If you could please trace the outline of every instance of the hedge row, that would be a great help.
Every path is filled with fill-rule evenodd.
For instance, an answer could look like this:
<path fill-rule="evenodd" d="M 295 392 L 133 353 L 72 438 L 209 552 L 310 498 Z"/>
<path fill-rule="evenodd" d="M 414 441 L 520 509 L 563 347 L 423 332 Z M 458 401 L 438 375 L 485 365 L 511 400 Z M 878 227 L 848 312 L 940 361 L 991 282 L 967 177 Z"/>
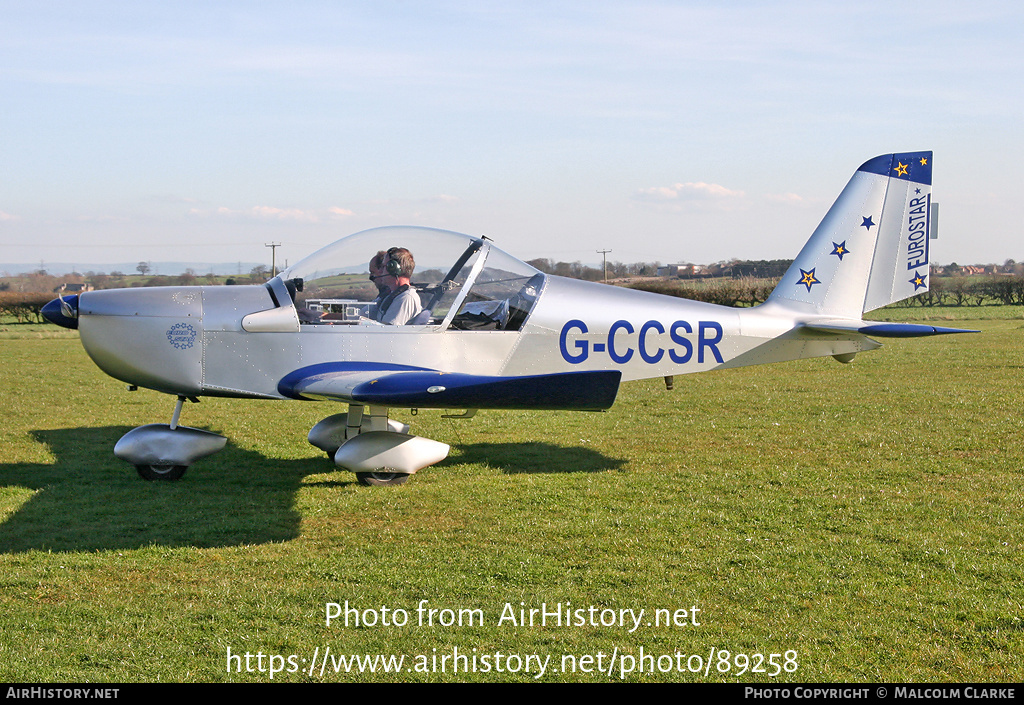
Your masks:
<path fill-rule="evenodd" d="M 779 279 L 736 278 L 738 279 L 708 279 L 702 280 L 684 279 L 654 279 L 633 283 L 630 288 L 726 306 L 753 306 L 765 301 L 777 284 Z"/>
<path fill-rule="evenodd" d="M 932 278 L 929 291 L 900 302 L 900 306 L 971 306 L 994 305 L 1024 305 L 1024 276 L 1007 275 L 987 278 L 975 277 L 956 277 Z"/>
<path fill-rule="evenodd" d="M 55 298 L 55 294 L 4 292 L 0 292 L 0 317 L 14 317 L 19 323 L 32 322 L 42 323 L 44 320 L 41 314 L 41 310 L 46 303 Z"/>
<path fill-rule="evenodd" d="M 928 292 L 904 300 L 896 304 L 904 307 L 1008 305 L 1024 305 L 1024 276 L 974 277 L 958 277 L 933 277 Z M 686 280 L 674 279 L 650 280 L 632 284 L 632 288 L 694 300 L 729 306 L 752 306 L 764 302 L 780 280 L 774 279 L 738 278 L 740 279 Z"/>

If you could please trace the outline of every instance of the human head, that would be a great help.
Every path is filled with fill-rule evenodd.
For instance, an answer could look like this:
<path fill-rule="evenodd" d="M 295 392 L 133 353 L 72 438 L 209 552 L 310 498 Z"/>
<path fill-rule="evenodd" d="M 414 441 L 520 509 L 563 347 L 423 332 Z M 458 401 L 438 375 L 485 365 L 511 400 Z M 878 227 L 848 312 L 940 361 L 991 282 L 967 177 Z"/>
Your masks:
<path fill-rule="evenodd" d="M 369 267 L 370 279 L 380 291 L 387 290 L 387 286 L 383 279 L 388 275 L 385 265 L 388 255 L 387 251 L 381 250 L 376 253 L 371 259 L 369 263 Z"/>
<path fill-rule="evenodd" d="M 393 247 L 386 252 L 386 259 L 383 263 L 385 269 L 387 273 L 399 279 L 403 279 L 407 281 L 411 276 L 415 267 L 415 262 L 412 254 L 408 249 L 396 247 Z"/>

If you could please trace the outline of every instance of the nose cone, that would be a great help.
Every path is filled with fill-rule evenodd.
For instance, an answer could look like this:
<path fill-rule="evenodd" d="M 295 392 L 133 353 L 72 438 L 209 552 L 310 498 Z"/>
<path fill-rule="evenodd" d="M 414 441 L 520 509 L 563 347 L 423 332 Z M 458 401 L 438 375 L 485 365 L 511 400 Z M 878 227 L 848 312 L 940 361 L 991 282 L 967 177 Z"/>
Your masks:
<path fill-rule="evenodd" d="M 49 322 L 71 329 L 78 329 L 78 295 L 73 295 L 66 297 L 60 297 L 49 302 L 42 308 L 41 313 Z"/>

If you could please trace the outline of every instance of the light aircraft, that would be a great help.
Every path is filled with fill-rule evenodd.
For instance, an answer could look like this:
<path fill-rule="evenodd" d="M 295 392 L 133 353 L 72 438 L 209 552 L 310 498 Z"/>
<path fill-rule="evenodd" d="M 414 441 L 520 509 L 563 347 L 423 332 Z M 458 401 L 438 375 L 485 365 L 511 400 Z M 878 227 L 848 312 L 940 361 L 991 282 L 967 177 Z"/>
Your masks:
<path fill-rule="evenodd" d="M 464 410 L 464 418 L 479 409 L 604 410 L 613 405 L 620 382 L 823 356 L 846 362 L 881 345 L 872 338 L 921 336 L 968 331 L 923 325 L 863 321 L 864 313 L 928 290 L 930 232 L 935 220 L 931 205 L 932 157 L 930 151 L 883 155 L 865 162 L 856 172 L 766 302 L 753 308 L 733 308 L 547 275 L 499 250 L 489 239 L 418 227 L 384 227 L 357 233 L 317 251 L 263 285 L 167 287 L 92 291 L 51 301 L 43 311 L 48 320 L 80 331 L 82 344 L 101 370 L 135 388 L 144 387 L 177 396 L 170 424 L 150 424 L 131 430 L 113 448 L 146 479 L 177 480 L 193 462 L 222 449 L 225 436 L 178 425 L 184 401 L 209 396 L 275 400 L 330 400 L 348 403 L 348 411 L 325 418 L 310 431 L 308 439 L 364 484 L 401 484 L 412 474 L 447 457 L 448 445 L 410 434 L 408 426 L 388 417 L 388 408 Z M 402 326 L 378 324 L 356 301 L 338 304 L 339 287 L 355 278 L 365 282 L 371 256 L 396 245 L 410 249 L 417 260 L 412 278 L 424 311 Z"/>

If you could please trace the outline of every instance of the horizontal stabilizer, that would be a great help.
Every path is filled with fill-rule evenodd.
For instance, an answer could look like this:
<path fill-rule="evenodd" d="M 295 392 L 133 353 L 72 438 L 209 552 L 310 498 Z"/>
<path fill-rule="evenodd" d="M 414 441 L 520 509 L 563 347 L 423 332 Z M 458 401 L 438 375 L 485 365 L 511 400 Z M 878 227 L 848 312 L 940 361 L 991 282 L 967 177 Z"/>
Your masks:
<path fill-rule="evenodd" d="M 874 323 L 863 328 L 859 332 L 879 337 L 921 337 L 935 335 L 962 333 L 976 333 L 981 331 L 975 330 L 933 326 L 924 324 L 886 323 Z"/>
<path fill-rule="evenodd" d="M 899 323 L 887 323 L 864 321 L 818 321 L 805 324 L 805 327 L 827 332 L 840 333 L 857 333 L 877 337 L 891 337 L 895 338 L 918 337 L 959 333 L 977 333 L 977 330 L 941 327 L 923 324 Z"/>
<path fill-rule="evenodd" d="M 376 369 L 369 369 L 374 363 L 327 363 L 297 370 L 284 378 L 278 385 L 279 392 L 286 397 L 305 399 L 327 399 L 372 405 L 418 408 L 466 409 L 604 410 L 614 403 L 621 377 L 620 371 L 592 371 L 509 377 L 449 373 L 398 365 L 381 365 Z"/>

